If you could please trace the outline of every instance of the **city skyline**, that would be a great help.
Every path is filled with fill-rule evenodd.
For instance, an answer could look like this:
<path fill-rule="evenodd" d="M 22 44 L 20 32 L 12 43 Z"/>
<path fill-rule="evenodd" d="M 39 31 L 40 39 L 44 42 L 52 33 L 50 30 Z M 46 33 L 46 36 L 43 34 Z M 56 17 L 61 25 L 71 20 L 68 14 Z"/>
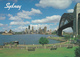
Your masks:
<path fill-rule="evenodd" d="M 43 29 L 40 27 L 38 28 L 40 29 L 34 30 L 35 29 L 32 25 L 32 29 L 29 24 L 28 28 L 25 29 L 23 33 L 24 34 L 49 34 L 53 31 L 47 30 L 47 29 L 46 25 Z"/>
<path fill-rule="evenodd" d="M 75 5 L 76 5 L 76 3 L 80 2 L 79 0 L 66 0 L 68 1 L 64 0 L 59 1 L 61 0 L 54 1 L 56 0 L 34 0 L 36 1 L 32 0 L 9 0 L 3 1 L 5 0 L 0 0 L 0 8 L 1 6 L 0 13 L 0 31 L 3 31 L 8 30 L 8 32 L 11 28 L 13 31 L 19 31 L 17 32 L 22 31 L 24 31 L 27 27 L 28 29 L 28 25 L 32 26 L 31 27 L 33 26 L 35 30 L 39 29 L 39 27 L 44 28 L 46 26 L 49 31 L 50 29 L 53 30 L 57 29 L 59 25 L 59 21 L 63 13 L 71 13 L 75 10 L 73 10 Z M 21 5 L 21 9 L 19 11 L 18 8 L 10 8 L 8 11 L 8 8 L 3 8 L 6 7 L 7 2 L 8 4 L 9 2 L 11 6 L 14 2 L 16 6 L 17 5 Z M 66 29 L 64 30 L 66 31 L 68 30 L 68 32 L 72 32 L 72 29 Z"/>

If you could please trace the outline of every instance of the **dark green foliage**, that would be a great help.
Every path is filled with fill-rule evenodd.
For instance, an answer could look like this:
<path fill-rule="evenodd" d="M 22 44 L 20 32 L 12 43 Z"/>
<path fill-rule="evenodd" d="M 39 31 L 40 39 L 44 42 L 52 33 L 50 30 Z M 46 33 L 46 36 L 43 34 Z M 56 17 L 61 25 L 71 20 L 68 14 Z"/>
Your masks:
<path fill-rule="evenodd" d="M 55 48 L 51 48 L 50 50 L 56 50 L 57 48 L 56 46 Z"/>
<path fill-rule="evenodd" d="M 80 35 L 79 35 L 77 36 L 75 37 L 79 39 L 80 39 Z"/>
<path fill-rule="evenodd" d="M 52 33 L 52 34 L 56 34 L 56 31 L 55 31 L 53 32 Z"/>
<path fill-rule="evenodd" d="M 48 33 L 45 34 L 48 35 Z"/>
<path fill-rule="evenodd" d="M 80 45 L 79 48 L 76 48 L 75 53 L 76 56 L 74 57 L 80 57 Z"/>
<path fill-rule="evenodd" d="M 49 41 L 46 37 L 42 37 L 39 39 L 39 43 L 43 45 L 46 44 L 50 43 L 49 42 Z"/>
<path fill-rule="evenodd" d="M 22 32 L 15 32 L 15 34 L 22 34 Z"/>
<path fill-rule="evenodd" d="M 72 46 L 68 46 L 67 49 L 72 48 L 74 47 Z"/>
<path fill-rule="evenodd" d="M 35 51 L 35 48 L 29 48 L 28 51 Z"/>
<path fill-rule="evenodd" d="M 15 43 L 13 42 L 8 43 L 13 45 Z"/>

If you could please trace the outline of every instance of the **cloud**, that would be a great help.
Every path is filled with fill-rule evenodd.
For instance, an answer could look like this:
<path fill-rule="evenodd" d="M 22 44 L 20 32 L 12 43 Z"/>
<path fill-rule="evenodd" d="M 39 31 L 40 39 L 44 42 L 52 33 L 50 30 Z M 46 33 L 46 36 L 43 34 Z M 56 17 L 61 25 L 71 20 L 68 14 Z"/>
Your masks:
<path fill-rule="evenodd" d="M 32 23 L 58 23 L 61 17 L 60 15 L 54 15 L 52 16 L 48 16 L 45 18 L 36 20 L 32 20 Z"/>
<path fill-rule="evenodd" d="M 0 20 L 5 20 L 6 18 L 6 16 L 5 18 L 6 14 L 0 14 Z"/>
<path fill-rule="evenodd" d="M 0 27 L 4 26 L 2 25 L 4 24 L 0 23 Z"/>
<path fill-rule="evenodd" d="M 19 21 L 14 21 L 9 23 L 11 24 L 9 25 L 23 25 L 30 24 L 30 22 L 26 21 L 27 22 Z"/>
<path fill-rule="evenodd" d="M 32 8 L 31 11 L 26 11 L 22 10 L 22 12 L 17 13 L 18 16 L 22 18 L 29 19 L 31 19 L 30 15 L 31 16 L 37 14 L 42 14 L 40 10 Z"/>
<path fill-rule="evenodd" d="M 22 20 L 20 17 L 16 16 L 13 17 L 12 15 L 9 19 L 10 20 L 15 20 L 13 21 Z"/>
<path fill-rule="evenodd" d="M 12 17 L 12 15 L 10 14 L 6 15 L 9 17 Z"/>
<path fill-rule="evenodd" d="M 3 31 L 7 30 L 8 31 L 13 27 L 11 26 L 6 26 L 8 27 L 4 27 L 3 30 Z"/>
<path fill-rule="evenodd" d="M 80 2 L 80 0 L 74 0 L 72 1 L 79 2 Z"/>
<path fill-rule="evenodd" d="M 5 20 L 6 17 L 4 17 L 0 16 L 0 20 Z"/>
<path fill-rule="evenodd" d="M 10 1 L 17 2 L 19 0 L 7 0 Z"/>
<path fill-rule="evenodd" d="M 64 31 L 69 33 L 73 32 L 72 28 L 70 27 L 63 30 Z"/>
<path fill-rule="evenodd" d="M 68 7 L 69 7 L 72 2 L 72 0 L 40 0 L 38 4 L 35 4 L 36 6 L 45 8 L 46 7 L 51 7 L 59 9 L 64 9 Z"/>
<path fill-rule="evenodd" d="M 5 0 L 8 1 L 17 2 L 19 0 Z M 4 0 L 0 0 L 1 1 L 6 1 Z"/>
<path fill-rule="evenodd" d="M 41 29 L 43 29 L 46 25 L 47 29 L 51 29 L 50 28 L 51 25 L 45 24 L 35 24 L 37 25 L 30 24 L 31 29 L 32 27 L 33 26 L 35 30 L 38 30 L 41 26 Z"/>
<path fill-rule="evenodd" d="M 3 31 L 8 30 L 8 31 L 13 27 L 8 25 L 9 24 L 4 24 L 0 23 L 0 30 Z"/>
<path fill-rule="evenodd" d="M 10 14 L 6 15 L 11 18 L 8 19 L 11 20 L 15 20 L 13 21 L 21 20 L 21 18 L 17 16 L 14 16 Z"/>
<path fill-rule="evenodd" d="M 23 31 L 28 27 L 24 26 L 20 26 L 12 30 L 14 31 L 19 32 Z"/>
<path fill-rule="evenodd" d="M 31 11 L 27 11 L 23 10 L 20 12 L 18 12 L 16 16 L 10 15 L 12 14 L 8 14 L 9 18 L 10 16 L 9 20 L 18 20 L 27 19 L 31 19 L 30 15 L 31 16 L 38 14 L 42 14 L 40 10 L 38 9 L 36 9 L 32 8 Z"/>
<path fill-rule="evenodd" d="M 74 9 L 70 9 L 66 11 L 69 13 L 73 13 L 74 11 Z"/>
<path fill-rule="evenodd" d="M 7 27 L 8 25 L 9 24 L 4 24 L 0 23 L 0 27 Z"/>
<path fill-rule="evenodd" d="M 53 30 L 56 30 L 57 31 L 59 27 L 58 26 Z"/>
<path fill-rule="evenodd" d="M 30 24 L 30 28 L 32 31 L 32 25 L 34 29 L 35 30 L 37 30 L 41 27 L 42 30 L 46 25 L 48 31 L 49 29 L 50 31 L 50 26 L 53 26 L 50 24 L 35 24 L 37 25 Z M 20 26 L 18 27 L 13 29 L 13 31 L 19 32 L 23 31 L 27 28 L 29 27 L 27 26 Z"/>

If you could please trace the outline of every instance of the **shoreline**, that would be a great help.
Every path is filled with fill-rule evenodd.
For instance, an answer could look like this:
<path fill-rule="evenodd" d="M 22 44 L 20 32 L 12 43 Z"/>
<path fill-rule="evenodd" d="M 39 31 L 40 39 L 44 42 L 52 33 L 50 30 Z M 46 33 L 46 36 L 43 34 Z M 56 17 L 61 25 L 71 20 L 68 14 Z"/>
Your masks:
<path fill-rule="evenodd" d="M 49 37 L 49 36 L 46 38 L 50 39 L 59 41 L 64 42 L 68 41 L 66 40 L 64 40 L 60 39 L 64 37 Z"/>
<path fill-rule="evenodd" d="M 65 42 L 65 40 L 57 39 L 49 38 L 47 39 L 55 40 L 63 42 Z"/>

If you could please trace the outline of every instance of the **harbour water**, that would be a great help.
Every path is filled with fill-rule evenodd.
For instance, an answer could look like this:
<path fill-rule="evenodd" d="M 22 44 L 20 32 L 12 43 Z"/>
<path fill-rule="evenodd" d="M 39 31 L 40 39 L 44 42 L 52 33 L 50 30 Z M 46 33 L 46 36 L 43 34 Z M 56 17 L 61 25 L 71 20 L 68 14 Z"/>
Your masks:
<path fill-rule="evenodd" d="M 25 45 L 34 44 L 39 44 L 39 41 L 40 37 L 45 37 L 52 36 L 54 35 L 47 35 L 35 34 L 24 34 L 22 35 L 0 35 L 0 45 L 3 45 L 4 41 L 5 42 L 18 41 L 19 41 L 19 44 L 27 44 Z M 49 39 L 49 44 L 60 43 L 60 41 L 53 40 Z M 54 37 L 56 37 L 55 35 Z"/>

